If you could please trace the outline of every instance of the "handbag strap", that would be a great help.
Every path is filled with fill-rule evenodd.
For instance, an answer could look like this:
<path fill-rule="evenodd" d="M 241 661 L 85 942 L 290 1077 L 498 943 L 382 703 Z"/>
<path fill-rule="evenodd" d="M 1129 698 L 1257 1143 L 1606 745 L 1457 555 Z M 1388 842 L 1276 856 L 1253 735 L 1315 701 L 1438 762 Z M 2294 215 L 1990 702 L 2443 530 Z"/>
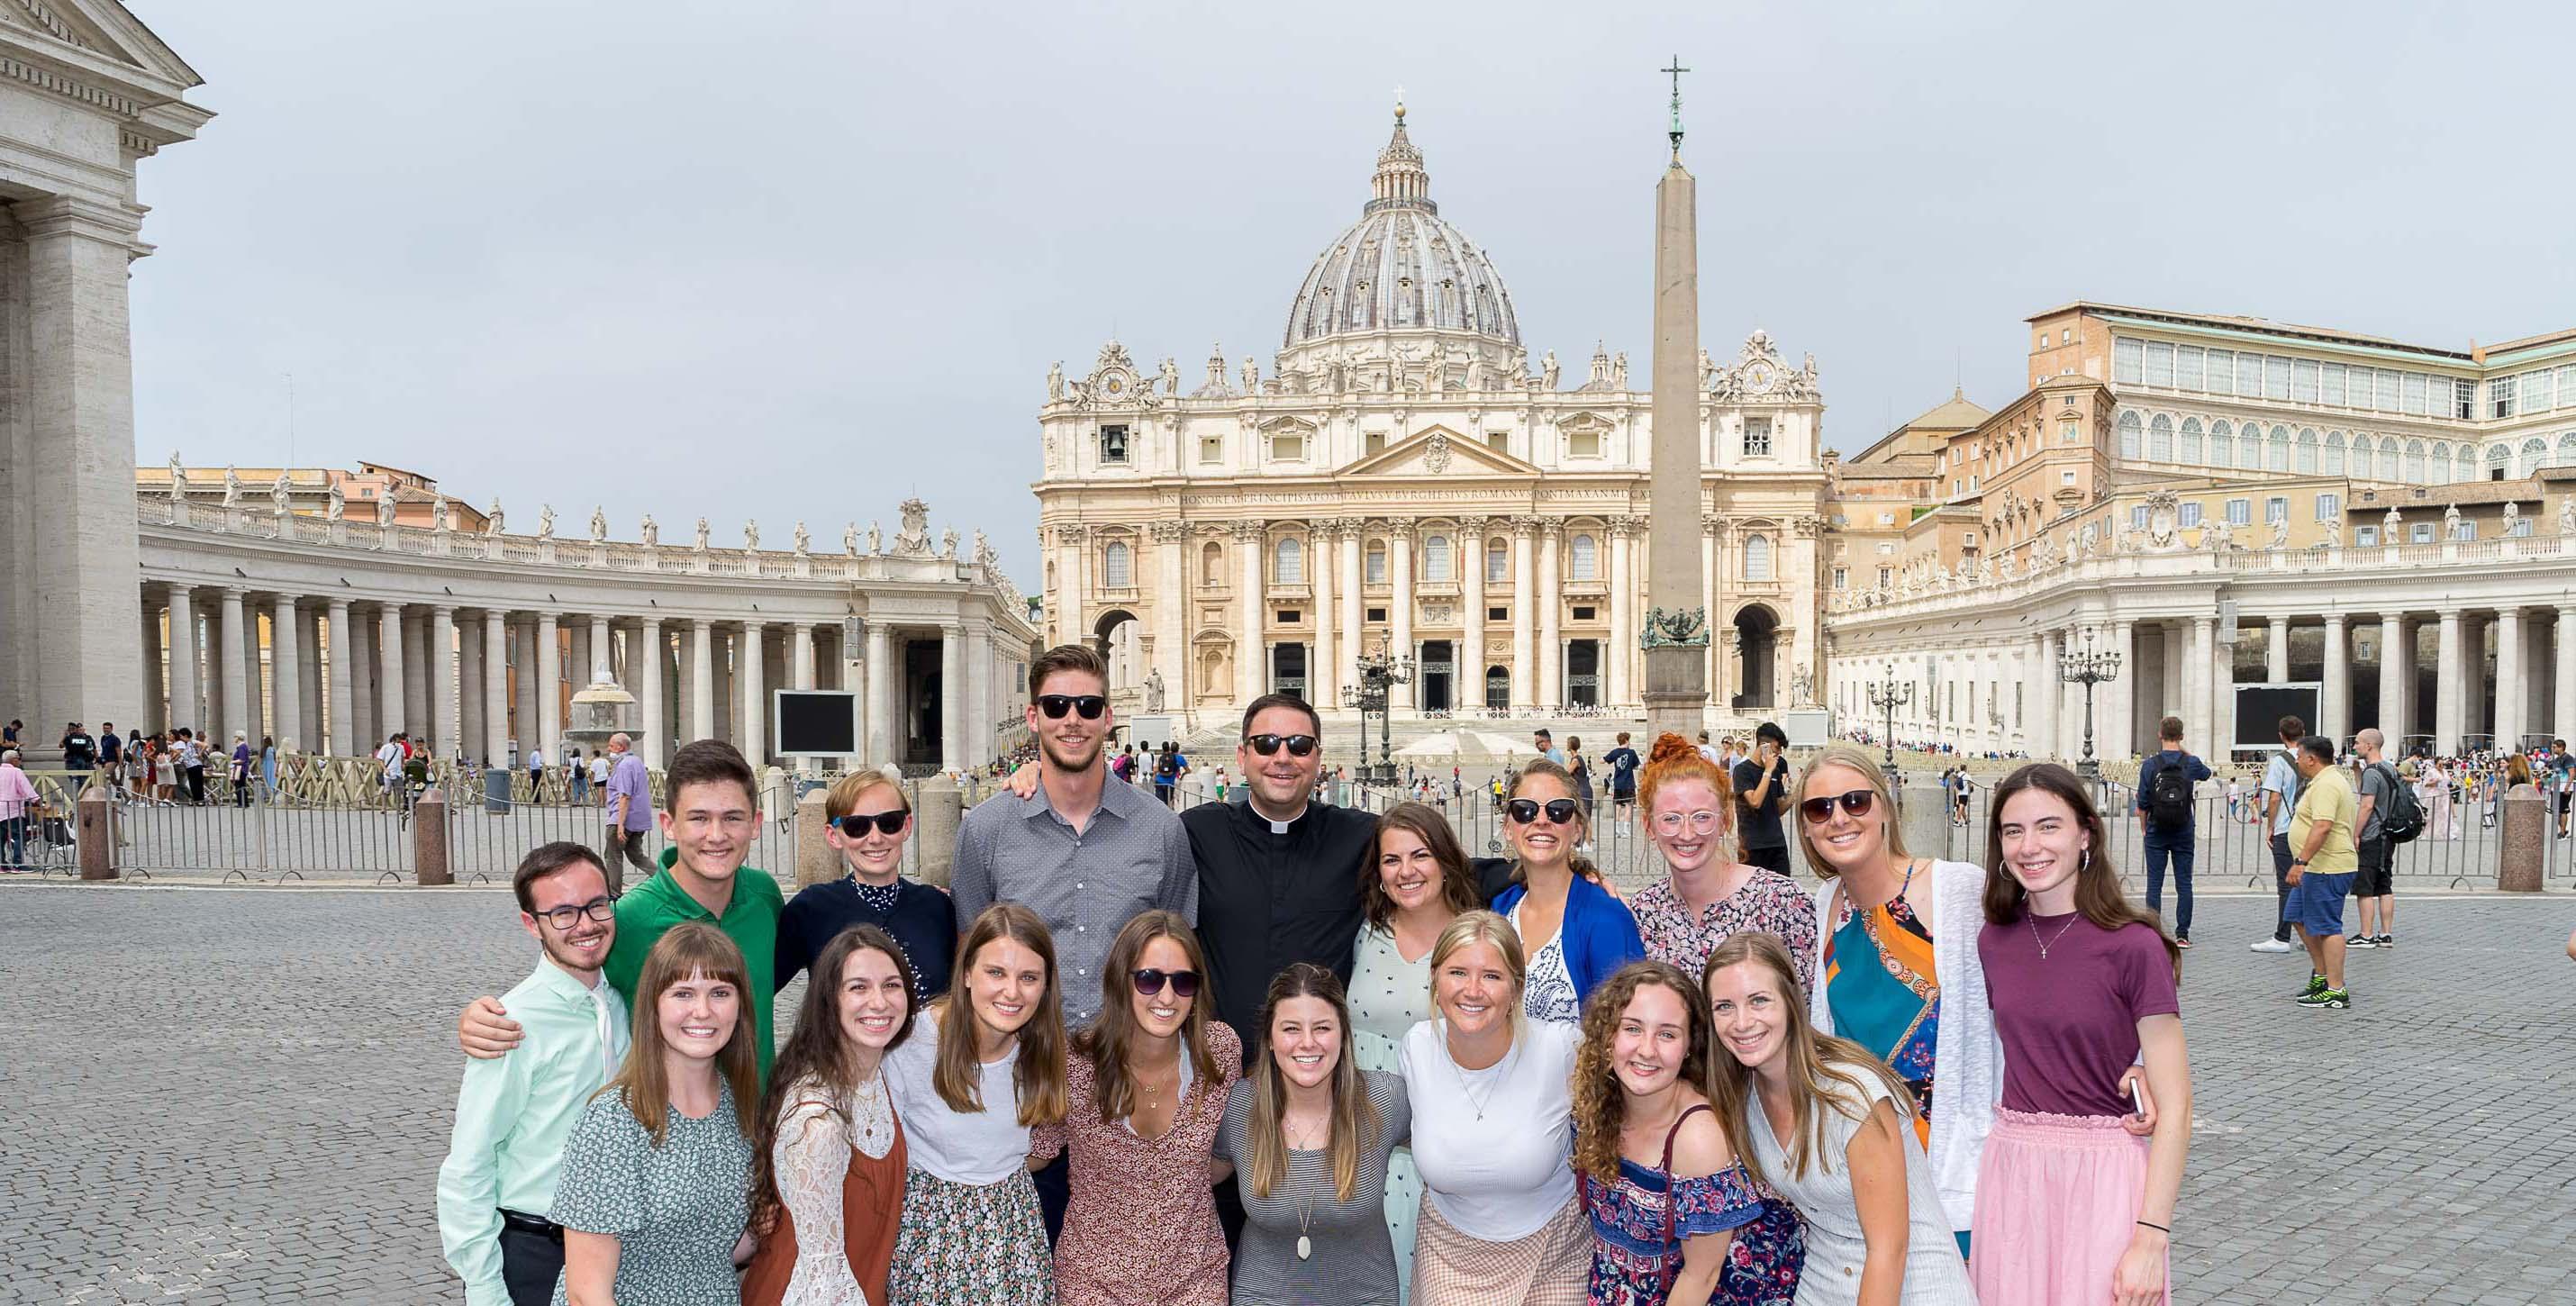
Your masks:
<path fill-rule="evenodd" d="M 1667 1185 L 1666 1216 L 1661 1243 L 1668 1245 L 1672 1244 L 1677 1217 L 1679 1178 L 1673 1174 L 1672 1166 L 1675 1141 L 1682 1124 L 1695 1113 L 1713 1110 L 1710 1105 L 1704 1102 L 1687 1108 L 1677 1116 L 1664 1141 L 1661 1169 L 1665 1176 Z M 1678 1277 L 1678 1263 L 1671 1267 L 1673 1279 Z M 1669 1291 L 1671 1278 L 1667 1278 L 1666 1286 Z"/>

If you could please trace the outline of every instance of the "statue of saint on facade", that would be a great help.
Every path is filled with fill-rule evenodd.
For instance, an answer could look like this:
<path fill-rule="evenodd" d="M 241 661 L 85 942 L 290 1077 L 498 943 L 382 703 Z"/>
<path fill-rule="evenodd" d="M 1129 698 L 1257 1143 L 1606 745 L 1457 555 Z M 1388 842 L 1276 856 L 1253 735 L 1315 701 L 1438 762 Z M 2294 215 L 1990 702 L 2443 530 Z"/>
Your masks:
<path fill-rule="evenodd" d="M 1559 362 L 1551 349 L 1542 356 L 1541 390 L 1555 392 L 1559 387 L 1561 371 Z"/>
<path fill-rule="evenodd" d="M 1143 686 L 1145 710 L 1149 713 L 1162 713 L 1165 705 L 1165 685 L 1158 668 L 1151 670 Z"/>
<path fill-rule="evenodd" d="M 504 519 L 502 501 L 496 496 L 487 512 L 485 531 L 486 537 L 496 537 L 503 533 Z"/>
<path fill-rule="evenodd" d="M 1064 393 L 1064 376 L 1062 364 L 1060 360 L 1051 365 L 1046 380 L 1048 398 L 1051 402 L 1061 400 Z"/>
<path fill-rule="evenodd" d="M 541 503 L 541 507 L 537 535 L 540 540 L 552 540 L 555 529 L 555 515 L 549 503 Z"/>
<path fill-rule="evenodd" d="M 227 509 L 235 508 L 240 505 L 242 490 L 242 483 L 234 466 L 227 465 L 223 479 L 222 504 Z"/>
<path fill-rule="evenodd" d="M 646 547 L 658 547 L 659 535 L 658 522 L 650 512 L 644 515 L 640 524 L 640 539 Z"/>
<path fill-rule="evenodd" d="M 336 522 L 344 520 L 345 516 L 346 500 L 344 488 L 335 477 L 328 486 L 328 494 L 326 512 L 326 520 Z"/>
<path fill-rule="evenodd" d="M 271 484 L 270 493 L 273 513 L 281 517 L 288 515 L 290 511 L 290 485 L 288 473 L 282 469 Z"/>
<path fill-rule="evenodd" d="M 805 522 L 800 519 L 795 525 L 793 533 L 793 552 L 801 557 L 810 555 L 811 537 Z"/>
<path fill-rule="evenodd" d="M 743 534 L 745 551 L 758 551 L 760 546 L 760 534 L 756 519 L 746 519 Z"/>
<path fill-rule="evenodd" d="M 710 549 L 710 526 L 707 518 L 701 516 L 696 520 L 695 527 L 694 550 L 703 553 Z"/>
<path fill-rule="evenodd" d="M 376 510 L 377 524 L 381 531 L 391 531 L 395 523 L 396 511 L 395 493 L 389 484 L 376 500 Z"/>
<path fill-rule="evenodd" d="M 604 511 L 604 507 L 595 505 L 594 512 L 589 521 L 590 540 L 596 544 L 605 542 L 608 534 L 608 524 Z"/>

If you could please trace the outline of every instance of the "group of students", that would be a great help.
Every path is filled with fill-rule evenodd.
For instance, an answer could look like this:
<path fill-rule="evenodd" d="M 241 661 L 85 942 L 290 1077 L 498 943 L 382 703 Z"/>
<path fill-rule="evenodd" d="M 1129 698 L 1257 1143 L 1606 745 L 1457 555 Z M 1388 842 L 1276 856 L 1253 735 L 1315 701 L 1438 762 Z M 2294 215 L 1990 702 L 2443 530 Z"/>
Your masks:
<path fill-rule="evenodd" d="M 1510 777 L 1505 818 L 1512 859 L 1469 859 L 1439 812 L 1409 803 L 1377 816 L 1311 803 L 1321 752 L 1305 705 L 1272 697 L 1246 710 L 1243 801 L 1173 814 L 1116 797 L 1098 747 L 1111 725 L 1096 659 L 1079 647 L 1043 655 L 1030 678 L 1041 763 L 961 829 L 955 897 L 896 875 L 911 816 L 892 777 L 863 772 L 832 791 L 829 836 L 850 874 L 782 901 L 770 876 L 741 867 L 756 817 L 747 766 L 722 743 L 687 744 L 670 764 L 662 872 L 612 899 L 594 853 L 574 843 L 541 847 L 515 877 L 523 922 L 546 957 L 500 1004 L 478 999 L 459 1021 L 470 1060 L 439 1198 L 443 1239 L 473 1302 L 1479 1303 L 2160 1301 L 2190 1114 L 2170 945 L 2120 891 L 2099 820 L 2071 773 L 2029 766 L 1998 787 L 1991 867 L 1908 858 L 1877 768 L 1858 750 L 1830 747 L 1762 802 L 1795 810 L 1818 892 L 1722 853 L 1745 792 L 1676 735 L 1657 740 L 1638 797 L 1670 875 L 1623 902 L 1576 855 L 1587 817 L 1566 769 L 1541 759 Z M 812 975 L 786 1045 L 769 1065 L 771 995 L 801 971 Z"/>

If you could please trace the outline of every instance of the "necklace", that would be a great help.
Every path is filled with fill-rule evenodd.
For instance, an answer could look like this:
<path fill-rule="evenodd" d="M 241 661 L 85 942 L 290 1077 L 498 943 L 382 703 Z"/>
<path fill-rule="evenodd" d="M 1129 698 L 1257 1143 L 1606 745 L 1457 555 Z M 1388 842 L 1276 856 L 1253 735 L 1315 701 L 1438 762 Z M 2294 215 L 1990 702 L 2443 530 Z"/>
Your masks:
<path fill-rule="evenodd" d="M 1310 1259 L 1312 1246 L 1309 1233 L 1314 1198 L 1311 1188 L 1301 1187 L 1298 1192 L 1297 1205 L 1300 1232 L 1295 1248 L 1298 1261 Z M 1282 1131 L 1292 1151 L 1311 1151 L 1312 1128 L 1293 1135 L 1288 1135 L 1287 1122 L 1283 1113 Z"/>
<path fill-rule="evenodd" d="M 891 1142 L 893 1124 L 891 1115 L 890 1106 L 883 1098 L 884 1089 L 881 1076 L 874 1076 L 859 1086 L 854 1095 L 852 1115 L 859 1125 L 863 1148 L 872 1158 L 883 1155 L 875 1146 L 881 1139 Z"/>
<path fill-rule="evenodd" d="M 893 910 L 901 891 L 901 882 L 884 885 L 871 884 L 852 875 L 851 882 L 862 905 L 872 912 L 881 915 L 889 913 Z"/>
<path fill-rule="evenodd" d="M 1460 1084 L 1462 1096 L 1474 1110 L 1476 1120 L 1481 1121 L 1485 1118 L 1486 1107 L 1504 1076 L 1498 1073 L 1492 1082 L 1487 1084 L 1485 1098 L 1481 1101 L 1477 1099 L 1464 1069 L 1458 1065 L 1454 1053 L 1448 1053 L 1446 1058 Z M 1516 1042 L 1494 1068 L 1499 1071 L 1507 1066 L 1518 1049 Z"/>
<path fill-rule="evenodd" d="M 1134 1077 L 1147 1107 L 1159 1110 L 1165 1088 L 1149 1082 L 1142 1073 L 1135 1073 Z M 1171 1086 L 1177 1088 L 1180 1067 L 1176 1060 L 1170 1076 Z"/>
<path fill-rule="evenodd" d="M 2025 919 L 2031 930 L 2043 961 L 2048 958 L 2050 948 L 2061 941 L 2074 924 L 2083 918 L 2080 912 L 2073 915 L 2060 928 L 2053 937 L 2041 939 L 2035 920 L 2035 914 L 2026 912 Z"/>

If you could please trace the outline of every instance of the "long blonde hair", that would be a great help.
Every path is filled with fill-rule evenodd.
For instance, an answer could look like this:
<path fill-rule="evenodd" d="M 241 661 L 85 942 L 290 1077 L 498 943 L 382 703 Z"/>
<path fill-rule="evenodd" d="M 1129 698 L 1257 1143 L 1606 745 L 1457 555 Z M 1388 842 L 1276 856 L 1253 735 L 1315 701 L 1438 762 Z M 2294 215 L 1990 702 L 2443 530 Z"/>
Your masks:
<path fill-rule="evenodd" d="M 633 998 L 630 1049 L 618 1073 L 598 1093 L 616 1093 L 658 1148 L 665 1139 L 670 1107 L 670 1088 L 658 1004 L 665 991 L 694 975 L 732 986 L 738 998 L 734 1028 L 716 1057 L 719 1074 L 732 1093 L 737 1126 L 746 1139 L 757 1137 L 761 1095 L 758 1073 L 757 1024 L 743 953 L 718 927 L 701 921 L 675 924 L 658 939 L 645 959 Z"/>
<path fill-rule="evenodd" d="M 1766 932 L 1741 931 L 1728 937 L 1713 951 L 1702 972 L 1702 985 L 1714 1002 L 1713 974 L 1730 966 L 1749 962 L 1765 969 L 1779 995 L 1792 1119 L 1791 1137 L 1780 1140 L 1792 1177 L 1805 1177 L 1817 1157 L 1815 1122 L 1820 1103 L 1851 1120 L 1867 1120 L 1871 1098 L 1863 1074 L 1875 1074 L 1899 1110 L 1910 1119 L 1914 1101 L 1911 1089 L 1878 1058 L 1857 1043 L 1817 1031 L 1811 1023 L 1807 997 L 1797 981 L 1789 952 L 1776 936 Z M 1730 1138 L 1749 1137 L 1752 1109 L 1751 1068 L 1742 1064 L 1724 1038 L 1713 1038 L 1706 1093 Z M 1767 1182 L 1754 1148 L 1741 1148 L 1737 1156 L 1756 1183 Z"/>
<path fill-rule="evenodd" d="M 1338 1203 L 1353 1200 L 1363 1149 L 1374 1145 L 1384 1123 L 1359 1077 L 1348 1010 L 1342 985 L 1331 970 L 1308 962 L 1297 962 L 1282 970 L 1271 982 L 1260 1013 L 1260 1050 L 1252 1074 L 1252 1103 L 1246 1130 L 1251 1152 L 1245 1168 L 1254 1197 L 1267 1198 L 1286 1177 L 1289 1158 L 1278 1127 L 1286 1105 L 1286 1085 L 1270 1040 L 1275 1012 L 1281 1003 L 1300 996 L 1325 1001 L 1333 1010 L 1342 1046 L 1328 1086 L 1331 1097 L 1327 1150 Z"/>
<path fill-rule="evenodd" d="M 1820 856 L 1813 840 L 1812 826 L 1798 809 L 1798 803 L 1811 796 L 1805 791 L 1814 777 L 1826 766 L 1840 766 L 1858 773 L 1875 796 L 1874 803 L 1883 826 L 1885 852 L 1897 859 L 1909 859 L 1893 795 L 1879 761 L 1872 759 L 1866 751 L 1845 741 L 1826 744 L 1799 773 L 1789 816 L 1796 823 L 1799 841 L 1809 869 L 1822 880 L 1836 877 L 1839 870 Z"/>

